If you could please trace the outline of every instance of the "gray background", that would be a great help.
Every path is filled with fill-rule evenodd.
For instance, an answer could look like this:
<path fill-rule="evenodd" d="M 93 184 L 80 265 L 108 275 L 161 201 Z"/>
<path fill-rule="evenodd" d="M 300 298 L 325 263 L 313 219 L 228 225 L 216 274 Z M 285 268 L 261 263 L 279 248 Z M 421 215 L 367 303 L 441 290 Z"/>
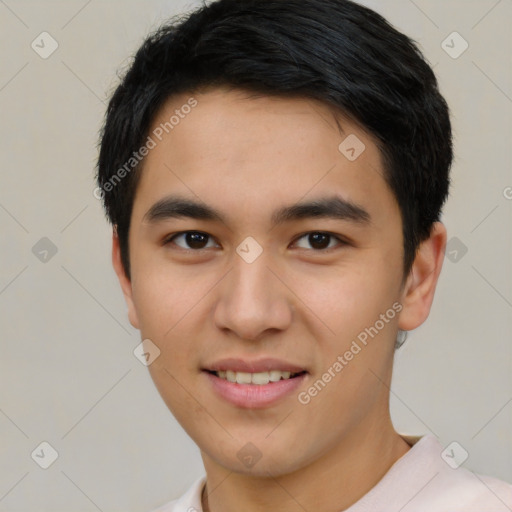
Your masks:
<path fill-rule="evenodd" d="M 0 382 L 0 511 L 146 511 L 184 492 L 203 471 L 199 451 L 170 414 L 154 388 L 147 369 L 132 355 L 141 338 L 127 320 L 124 301 L 110 262 L 111 231 L 92 192 L 97 137 L 108 96 L 117 82 L 116 71 L 121 70 L 146 33 L 170 15 L 193 8 L 197 4 L 175 0 L 127 1 L 24 1 L 0 0 L 0 63 L 1 155 L 0 222 L 1 227 L 0 304 L 1 339 Z M 409 334 L 407 343 L 397 354 L 391 397 L 392 415 L 397 431 L 408 434 L 434 433 L 445 447 L 455 440 L 470 454 L 463 467 L 512 482 L 512 271 L 512 172 L 510 146 L 512 101 L 511 40 L 512 0 L 451 1 L 397 0 L 364 2 L 418 41 L 437 73 L 442 91 L 452 109 L 456 151 L 451 195 L 443 217 L 450 243 L 432 311 L 426 324 Z M 42 469 L 30 455 L 45 440 L 60 454 L 48 469 Z M 469 43 L 469 48 L 455 59 L 442 48 L 441 43 L 455 30 Z M 30 46 L 46 30 L 60 45 L 50 57 L 43 59 Z M 462 50 L 461 39 L 447 39 L 452 53 Z"/>

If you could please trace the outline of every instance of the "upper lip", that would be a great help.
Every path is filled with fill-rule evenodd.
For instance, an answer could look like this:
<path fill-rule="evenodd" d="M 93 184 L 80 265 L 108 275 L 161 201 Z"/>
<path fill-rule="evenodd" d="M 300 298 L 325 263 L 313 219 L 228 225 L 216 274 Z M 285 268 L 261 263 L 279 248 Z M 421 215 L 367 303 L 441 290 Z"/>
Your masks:
<path fill-rule="evenodd" d="M 274 370 L 287 371 L 294 373 L 306 371 L 305 368 L 299 366 L 286 361 L 273 358 L 263 358 L 256 360 L 250 360 L 235 358 L 226 358 L 217 361 L 204 368 L 204 370 L 213 371 L 229 371 L 251 373 L 266 372 Z"/>

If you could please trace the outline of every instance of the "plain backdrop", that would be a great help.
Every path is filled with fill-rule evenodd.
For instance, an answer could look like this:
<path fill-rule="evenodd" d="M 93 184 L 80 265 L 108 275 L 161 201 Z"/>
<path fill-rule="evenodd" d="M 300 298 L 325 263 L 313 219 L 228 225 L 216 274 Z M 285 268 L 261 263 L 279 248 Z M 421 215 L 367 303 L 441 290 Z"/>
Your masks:
<path fill-rule="evenodd" d="M 178 0 L 120 1 L 90 0 L 40 1 L 0 0 L 0 108 L 1 115 L 0 264 L 0 511 L 122 511 L 145 512 L 183 493 L 204 472 L 198 449 L 165 407 L 145 368 L 132 353 L 141 338 L 128 322 L 124 300 L 110 263 L 111 233 L 98 200 L 93 196 L 97 137 L 109 95 L 118 82 L 117 73 L 122 71 L 146 34 L 172 15 L 193 9 L 197 3 Z M 392 416 L 397 431 L 407 434 L 433 433 L 445 447 L 455 440 L 470 454 L 463 467 L 512 482 L 512 160 L 510 151 L 512 107 L 511 34 L 512 4 L 511 0 L 389 0 L 364 2 L 418 42 L 439 78 L 441 89 L 451 108 L 456 150 L 451 193 L 442 218 L 448 230 L 449 246 L 429 321 L 413 332 L 397 355 L 391 393 Z M 52 448 L 59 456 L 48 469 L 40 468 L 37 453 L 51 456 Z M 47 59 L 42 57 L 54 44 L 59 46 Z"/>

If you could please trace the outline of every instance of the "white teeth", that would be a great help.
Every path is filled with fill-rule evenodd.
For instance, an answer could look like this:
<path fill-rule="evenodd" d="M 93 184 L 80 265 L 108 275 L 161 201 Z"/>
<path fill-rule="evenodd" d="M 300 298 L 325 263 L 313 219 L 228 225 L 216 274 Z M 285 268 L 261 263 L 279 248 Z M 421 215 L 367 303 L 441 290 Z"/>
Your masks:
<path fill-rule="evenodd" d="M 288 379 L 290 376 L 290 372 L 283 372 L 274 370 L 269 373 L 269 377 L 270 381 L 274 382 L 280 380 L 281 376 L 284 379 Z"/>
<path fill-rule="evenodd" d="M 268 384 L 270 380 L 270 377 L 269 372 L 259 372 L 261 373 L 256 373 L 252 374 L 251 382 L 254 384 L 263 385 Z"/>
<path fill-rule="evenodd" d="M 264 385 L 270 382 L 276 382 L 282 379 L 285 380 L 289 379 L 292 374 L 288 371 L 273 370 L 269 372 L 247 373 L 249 372 L 236 372 L 228 370 L 226 371 L 220 371 L 214 372 L 218 377 L 229 381 L 230 382 L 242 384 L 251 384 Z"/>
<path fill-rule="evenodd" d="M 251 382 L 251 375 L 250 373 L 240 372 L 236 372 L 236 382 L 240 384 L 250 384 Z"/>

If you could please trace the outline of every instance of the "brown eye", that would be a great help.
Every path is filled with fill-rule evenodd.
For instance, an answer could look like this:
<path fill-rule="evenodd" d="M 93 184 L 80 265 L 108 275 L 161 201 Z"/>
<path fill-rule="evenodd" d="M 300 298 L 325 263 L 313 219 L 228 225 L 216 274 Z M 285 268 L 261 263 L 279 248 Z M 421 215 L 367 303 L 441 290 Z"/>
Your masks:
<path fill-rule="evenodd" d="M 339 238 L 329 233 L 321 232 L 310 232 L 300 237 L 298 241 L 302 240 L 306 240 L 305 244 L 301 244 L 297 242 L 298 247 L 306 249 L 310 249 L 311 248 L 317 251 L 319 251 L 336 247 L 336 240 L 338 243 L 338 245 L 344 245 L 345 242 Z M 331 243 L 334 242 L 334 245 Z"/>
<path fill-rule="evenodd" d="M 211 247 L 215 247 L 213 240 L 210 235 L 202 232 L 192 231 L 186 231 L 188 232 L 179 233 L 173 236 L 166 241 L 166 244 L 174 243 L 178 246 L 184 249 L 188 249 L 197 250 L 205 249 Z M 211 241 L 214 245 L 208 245 Z M 180 243 L 177 242 L 179 239 Z"/>

